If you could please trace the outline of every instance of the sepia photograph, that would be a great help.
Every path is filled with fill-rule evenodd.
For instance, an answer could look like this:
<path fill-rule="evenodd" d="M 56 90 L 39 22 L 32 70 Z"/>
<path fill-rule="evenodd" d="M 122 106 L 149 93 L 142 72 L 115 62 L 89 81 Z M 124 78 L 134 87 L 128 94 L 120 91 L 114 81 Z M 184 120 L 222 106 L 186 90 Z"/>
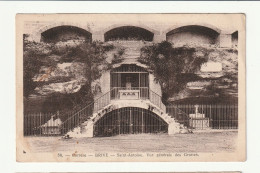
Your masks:
<path fill-rule="evenodd" d="M 102 162 L 111 161 L 115 162 L 124 161 L 146 162 L 203 161 L 246 161 L 246 131 L 245 74 L 246 16 L 242 14 L 147 14 L 16 14 L 16 159 L 20 162 Z"/>

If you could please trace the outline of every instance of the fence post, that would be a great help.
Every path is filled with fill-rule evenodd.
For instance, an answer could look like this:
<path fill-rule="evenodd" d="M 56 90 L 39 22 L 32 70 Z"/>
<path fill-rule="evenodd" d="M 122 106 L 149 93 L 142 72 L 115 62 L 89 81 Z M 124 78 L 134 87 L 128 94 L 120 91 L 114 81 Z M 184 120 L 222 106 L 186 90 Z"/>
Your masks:
<path fill-rule="evenodd" d="M 217 105 L 217 112 L 219 123 L 219 128 L 217 129 L 220 129 L 220 122 L 221 124 L 220 118 L 220 114 L 219 105 Z"/>
<path fill-rule="evenodd" d="M 212 105 L 210 103 L 209 108 L 210 108 L 209 115 L 209 119 L 210 123 L 209 121 L 209 126 L 212 127 L 212 117 L 211 112 L 212 114 L 211 110 L 212 111 L 211 109 Z"/>
<path fill-rule="evenodd" d="M 41 129 L 42 123 L 42 115 L 40 111 L 40 127 L 39 125 L 40 131 L 40 135 L 42 135 L 42 127 Z"/>

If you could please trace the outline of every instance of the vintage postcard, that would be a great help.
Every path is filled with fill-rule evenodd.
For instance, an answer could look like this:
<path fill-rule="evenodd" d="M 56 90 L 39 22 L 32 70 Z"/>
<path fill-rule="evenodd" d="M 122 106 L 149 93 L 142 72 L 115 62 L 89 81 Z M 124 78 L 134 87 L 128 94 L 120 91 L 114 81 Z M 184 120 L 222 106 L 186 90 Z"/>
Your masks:
<path fill-rule="evenodd" d="M 245 71 L 245 24 L 246 16 L 242 14 L 16 14 L 16 87 L 17 93 L 16 116 L 17 124 L 16 153 L 17 161 L 24 162 L 65 162 L 84 161 L 88 162 L 125 161 L 136 162 L 165 161 L 169 162 L 180 161 L 246 161 L 246 150 Z"/>

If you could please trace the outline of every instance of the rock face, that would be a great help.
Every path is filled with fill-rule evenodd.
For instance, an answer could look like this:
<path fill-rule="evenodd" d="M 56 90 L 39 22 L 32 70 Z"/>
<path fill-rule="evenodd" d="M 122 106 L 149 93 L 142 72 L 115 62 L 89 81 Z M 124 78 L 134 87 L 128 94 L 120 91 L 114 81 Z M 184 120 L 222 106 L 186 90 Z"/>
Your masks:
<path fill-rule="evenodd" d="M 34 81 L 47 83 L 46 85 L 40 86 L 35 89 L 35 91 L 41 95 L 48 95 L 55 92 L 64 93 L 73 93 L 77 92 L 86 81 L 86 79 L 83 72 L 84 72 L 84 66 L 83 64 L 78 62 L 73 62 L 75 63 L 65 63 L 57 64 L 57 67 L 53 69 L 50 71 L 48 68 L 44 67 L 40 70 L 40 74 L 34 77 Z"/>
<path fill-rule="evenodd" d="M 237 75 L 238 69 L 237 52 L 236 48 L 228 49 L 210 47 L 204 46 L 206 47 L 196 47 L 196 54 L 202 56 L 206 53 L 208 57 L 208 62 L 202 65 L 201 69 L 195 73 L 202 78 L 188 83 L 187 82 L 186 89 L 177 94 L 172 96 L 170 100 L 176 100 L 194 96 L 198 96 L 198 90 L 200 95 L 210 96 L 217 96 L 222 94 L 233 97 L 237 97 Z M 59 63 L 56 68 L 50 69 L 46 67 L 41 67 L 39 74 L 34 77 L 34 81 L 43 82 L 46 84 L 40 85 L 35 89 L 36 93 L 42 96 L 48 96 L 48 95 L 56 92 L 61 93 L 76 93 L 87 80 L 84 75 L 84 64 L 77 62 L 73 62 L 71 63 Z M 103 45 L 113 45 L 114 49 L 107 52 L 107 62 L 111 63 L 115 55 L 120 51 L 122 51 L 122 62 L 116 64 L 112 67 L 117 67 L 123 64 L 137 64 L 143 67 L 144 65 L 139 63 L 137 60 L 140 55 L 140 50 L 142 47 L 152 45 L 152 42 L 129 40 L 125 41 L 121 39 L 116 41 L 108 41 Z M 79 40 L 69 40 L 65 42 L 57 42 L 56 45 L 60 49 L 66 49 L 66 47 L 74 47 L 82 42 Z M 102 89 L 103 83 L 99 79 L 95 81 L 94 80 L 92 88 L 97 91 L 99 90 L 107 92 L 110 89 Z M 55 56 L 50 58 L 57 61 L 61 57 Z M 97 96 L 101 94 L 100 92 L 96 92 Z"/>
<path fill-rule="evenodd" d="M 186 88 L 179 93 L 169 98 L 173 101 L 187 98 L 192 97 L 227 97 L 238 98 L 238 51 L 234 48 L 230 49 L 214 48 L 196 48 L 197 54 L 203 54 L 207 53 L 208 58 L 208 62 L 202 65 L 200 70 L 195 73 L 197 75 L 201 78 L 187 83 Z"/>
<path fill-rule="evenodd" d="M 34 77 L 34 81 L 48 83 L 43 85 L 36 88 L 35 90 L 37 94 L 46 96 L 53 93 L 57 92 L 62 93 L 74 93 L 78 91 L 87 79 L 85 78 L 84 74 L 85 68 L 83 63 L 77 62 L 72 62 L 68 63 L 58 63 L 56 67 L 51 69 L 43 66 L 39 71 L 39 73 Z M 113 45 L 115 48 L 107 52 L 107 63 L 111 63 L 114 57 L 119 51 L 123 51 L 122 59 L 124 60 L 120 63 L 133 64 L 138 63 L 137 59 L 140 55 L 140 49 L 144 46 L 151 43 L 140 41 L 110 41 L 105 43 L 105 45 Z M 68 47 L 74 47 L 82 43 L 80 40 L 69 40 L 65 42 L 60 41 L 54 45 L 60 50 L 64 50 Z M 98 80 L 93 82 L 93 86 L 94 88 L 101 84 Z M 57 61 L 61 58 L 58 56 L 51 56 L 50 58 Z"/>

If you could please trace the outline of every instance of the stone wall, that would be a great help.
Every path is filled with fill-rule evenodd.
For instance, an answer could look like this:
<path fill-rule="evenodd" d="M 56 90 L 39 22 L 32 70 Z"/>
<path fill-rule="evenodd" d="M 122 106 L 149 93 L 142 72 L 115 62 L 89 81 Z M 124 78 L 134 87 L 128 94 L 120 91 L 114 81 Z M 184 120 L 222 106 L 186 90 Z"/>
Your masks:
<path fill-rule="evenodd" d="M 167 41 L 172 43 L 177 46 L 186 45 L 184 44 L 193 45 L 206 45 L 217 44 L 217 39 L 213 37 L 213 38 L 205 34 L 198 33 L 189 31 L 185 32 L 176 33 L 168 36 L 167 37 Z"/>
<path fill-rule="evenodd" d="M 148 43 L 138 42 L 118 42 L 117 44 L 113 43 L 115 47 L 120 46 L 128 49 L 125 49 L 125 63 L 130 64 L 137 63 L 132 60 L 139 56 L 139 51 L 142 46 L 149 44 L 157 43 L 166 40 L 172 42 L 176 45 L 192 44 L 196 46 L 203 45 L 214 45 L 221 48 L 227 48 L 236 47 L 238 43 L 238 32 L 236 33 L 238 26 L 231 22 L 230 26 L 224 23 L 216 22 L 221 19 L 225 20 L 227 15 L 219 16 L 207 16 L 201 17 L 201 20 L 194 23 L 194 19 L 192 19 L 187 15 L 181 15 L 182 21 L 178 20 L 178 15 L 166 15 L 166 14 L 159 17 L 156 15 L 152 18 L 145 15 L 141 15 L 126 17 L 128 15 L 120 15 L 120 17 L 108 17 L 105 15 L 97 15 L 101 17 L 95 17 L 96 15 L 83 15 L 72 21 L 68 21 L 66 17 L 60 18 L 58 16 L 54 16 L 52 20 L 46 20 L 44 16 L 40 16 L 35 20 L 29 20 L 24 23 L 24 34 L 28 34 L 31 40 L 38 42 L 43 41 L 41 38 L 43 33 L 57 27 L 61 28 L 67 28 L 70 26 L 80 28 L 81 31 L 78 33 L 73 30 L 68 30 L 57 36 L 58 40 L 69 39 L 82 39 L 82 31 L 90 33 L 93 41 L 104 41 L 104 35 L 113 29 L 122 27 L 123 26 L 132 26 L 142 28 L 154 34 L 153 40 Z M 92 87 L 94 88 L 100 85 L 100 93 L 97 93 L 96 97 L 106 93 L 110 90 L 110 71 L 108 71 L 103 73 L 100 79 L 94 82 Z M 205 27 L 217 33 L 215 36 L 206 32 L 204 33 L 200 33 L 194 30 L 187 30 L 181 31 L 180 28 L 186 27 L 195 25 L 202 28 Z M 158 94 L 161 95 L 162 93 L 160 85 L 154 81 L 154 77 L 151 73 L 149 76 L 149 84 L 151 89 Z M 227 61 L 220 58 L 221 57 L 219 53 L 216 53 L 209 61 L 224 63 L 223 70 L 228 69 L 225 65 Z M 210 77 L 220 75 L 222 75 L 224 71 L 208 73 L 203 71 L 199 74 L 203 77 Z M 108 60 L 111 60 L 115 51 L 113 53 L 111 50 Z M 67 42 L 65 46 L 69 44 L 77 44 Z M 172 32 L 178 30 L 182 32 Z M 232 56 L 227 52 L 227 56 Z M 193 18 L 197 18 L 195 14 Z M 172 16 L 177 16 L 176 18 Z"/>
<path fill-rule="evenodd" d="M 231 49 L 215 48 L 208 48 L 203 51 L 207 51 L 208 57 L 208 62 L 202 64 L 201 68 L 195 74 L 199 76 L 198 80 L 187 83 L 186 87 L 180 92 L 172 96 L 170 100 L 174 101 L 179 100 L 191 98 L 200 98 L 207 97 L 212 99 L 221 98 L 228 98 L 230 99 L 239 97 L 238 96 L 238 53 L 235 48 Z M 196 51 L 199 52 L 199 50 Z"/>
<path fill-rule="evenodd" d="M 79 15 L 78 17 L 74 17 L 75 20 L 68 21 L 66 16 L 61 17 L 58 15 L 53 15 L 52 21 L 44 19 L 47 16 L 38 16 L 37 21 L 29 20 L 24 24 L 24 34 L 29 34 L 32 40 L 36 41 L 40 41 L 42 33 L 56 27 L 61 26 L 70 26 L 77 27 L 90 33 L 91 33 L 93 41 L 99 40 L 100 41 L 104 41 L 104 35 L 110 30 L 124 26 L 132 26 L 142 28 L 154 34 L 153 42 L 160 42 L 166 39 L 166 35 L 173 30 L 180 28 L 184 26 L 188 26 L 195 25 L 203 27 L 207 27 L 218 32 L 220 37 L 214 41 L 219 41 L 220 47 L 231 47 L 232 45 L 231 34 L 237 31 L 238 26 L 235 26 L 235 23 L 231 23 L 230 25 L 226 25 L 224 21 L 229 21 L 228 15 L 197 15 L 192 15 L 192 19 L 188 14 L 184 15 L 172 14 L 164 14 L 163 16 L 156 14 L 148 16 L 148 15 L 119 15 L 114 14 L 109 17 L 105 14 L 87 14 L 85 15 Z M 208 43 L 208 42 L 212 43 L 214 39 L 213 40 L 200 36 L 200 39 L 198 40 L 195 33 L 183 33 L 178 35 L 174 38 L 170 37 L 169 41 L 170 40 L 177 41 L 175 40 L 185 39 L 181 41 L 183 42 L 188 41 L 189 36 L 193 36 L 191 37 L 194 42 L 198 42 L 200 41 Z M 182 20 L 179 20 L 179 17 L 182 17 Z M 218 22 L 221 19 L 223 23 Z M 197 16 L 200 20 L 196 20 Z M 118 20 L 113 20 L 116 18 Z"/>

